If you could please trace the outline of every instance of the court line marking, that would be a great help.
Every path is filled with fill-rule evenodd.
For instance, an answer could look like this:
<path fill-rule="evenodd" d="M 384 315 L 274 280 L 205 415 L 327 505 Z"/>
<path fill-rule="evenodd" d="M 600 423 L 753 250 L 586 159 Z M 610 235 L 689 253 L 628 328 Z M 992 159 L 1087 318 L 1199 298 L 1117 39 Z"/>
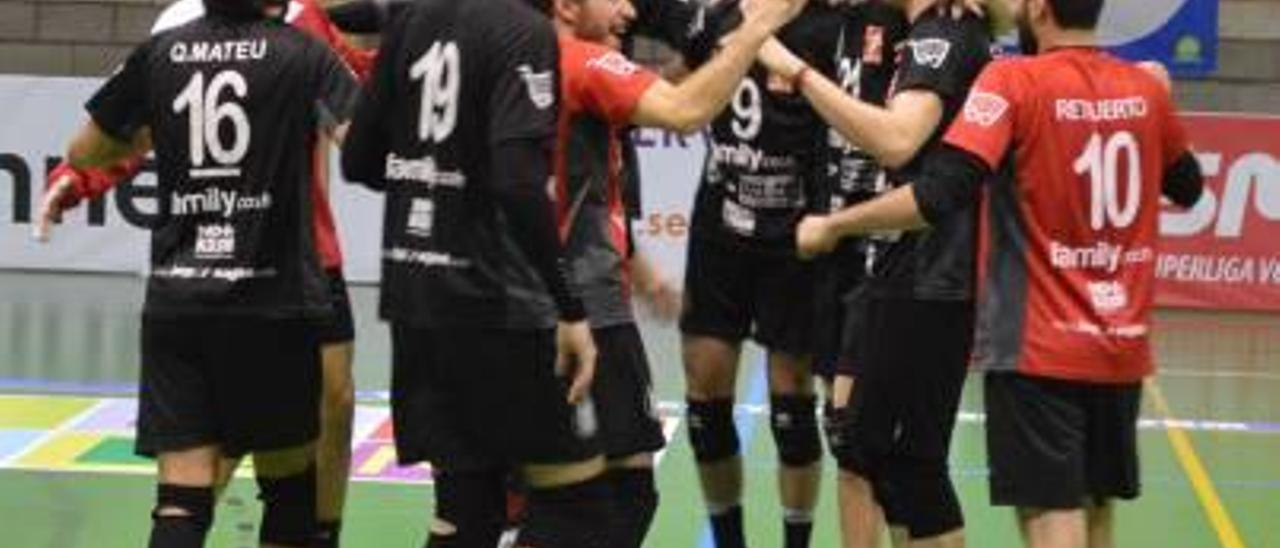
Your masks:
<path fill-rule="evenodd" d="M 1208 473 L 1185 430 L 1172 423 L 1165 431 L 1174 452 L 1223 548 L 1243 548 L 1245 545 L 1225 505 L 1222 501 Z M 1145 384 L 1148 391 L 1159 414 L 1169 421 L 1175 420 L 1168 402 L 1155 379 L 1149 379 Z"/>

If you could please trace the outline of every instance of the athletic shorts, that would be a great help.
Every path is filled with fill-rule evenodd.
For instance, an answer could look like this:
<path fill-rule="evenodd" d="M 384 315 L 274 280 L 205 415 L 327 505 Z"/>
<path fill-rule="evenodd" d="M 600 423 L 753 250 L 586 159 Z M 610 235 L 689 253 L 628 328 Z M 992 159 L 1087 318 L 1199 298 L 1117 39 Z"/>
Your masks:
<path fill-rule="evenodd" d="M 788 255 L 764 253 L 728 244 L 712 238 L 690 236 L 685 279 L 685 306 L 680 322 L 681 332 L 686 335 L 707 336 L 737 342 L 750 337 L 766 348 L 801 356 L 813 355 L 815 342 L 813 333 L 815 276 L 813 264 Z"/>
<path fill-rule="evenodd" d="M 861 297 L 865 292 L 866 255 L 860 249 L 861 242 L 851 241 L 843 244 L 831 255 L 820 259 L 816 264 L 815 317 L 813 325 L 815 340 L 814 371 L 817 375 L 826 378 L 857 361 L 857 355 L 850 353 L 856 349 L 847 341 L 850 336 L 860 336 L 865 314 L 865 306 L 858 306 L 865 300 Z"/>
<path fill-rule="evenodd" d="M 526 464 L 553 464 L 577 462 L 601 455 L 595 406 L 590 400 L 576 406 L 567 403 L 568 379 L 559 378 L 554 371 L 556 352 L 553 331 L 470 328 L 416 328 L 392 324 L 392 417 L 398 456 L 402 464 L 430 461 L 435 466 L 450 470 L 485 469 Z"/>
<path fill-rule="evenodd" d="M 216 443 L 227 457 L 295 447 L 316 439 L 318 427 L 320 368 L 314 321 L 245 317 L 143 318 L 141 334 L 142 359 L 136 452 L 147 457 Z"/>
<path fill-rule="evenodd" d="M 319 324 L 318 338 L 321 345 L 349 343 L 354 340 L 355 332 L 352 306 L 349 298 L 348 287 L 341 268 L 326 270 L 331 304 L 333 309 L 333 314 Z"/>
<path fill-rule="evenodd" d="M 856 380 L 846 416 L 844 435 L 849 442 L 838 459 L 842 467 L 870 479 L 883 506 L 891 506 L 882 496 L 892 488 L 882 483 L 884 466 L 898 460 L 946 462 L 967 369 L 972 337 L 973 311 L 971 302 L 924 301 L 874 298 L 868 301 L 867 360 Z"/>
<path fill-rule="evenodd" d="M 642 338 L 634 323 L 592 330 L 598 352 L 598 364 L 592 394 L 599 420 L 601 444 L 607 457 L 614 459 L 662 449 L 666 444 L 660 421 L 653 403 L 651 374 Z"/>
<path fill-rule="evenodd" d="M 1050 509 L 1076 509 L 1115 498 L 1132 499 L 1141 494 L 1136 432 L 1142 388 L 1140 383 L 1117 385 L 1083 383 L 1028 376 L 1017 373 L 993 373 L 986 374 L 984 385 L 991 500 L 994 505 Z"/>

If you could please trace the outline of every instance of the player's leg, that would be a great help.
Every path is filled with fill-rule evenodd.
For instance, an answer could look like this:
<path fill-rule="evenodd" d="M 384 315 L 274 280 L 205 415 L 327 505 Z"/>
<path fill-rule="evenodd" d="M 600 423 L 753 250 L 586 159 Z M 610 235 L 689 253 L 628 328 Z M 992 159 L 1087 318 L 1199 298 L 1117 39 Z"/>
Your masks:
<path fill-rule="evenodd" d="M 1114 500 L 1135 500 L 1140 494 L 1140 469 L 1137 446 L 1137 426 L 1141 405 L 1142 384 L 1138 383 L 1115 385 L 1083 385 L 1082 390 L 1087 401 L 1088 417 L 1086 463 L 1088 486 L 1086 514 L 1089 548 L 1109 548 L 1114 545 Z"/>
<path fill-rule="evenodd" d="M 964 520 L 957 493 L 949 473 L 948 458 L 960 399 L 967 373 L 972 329 L 972 307 L 968 302 L 928 301 L 904 301 L 902 306 L 893 308 L 889 328 L 883 336 L 902 356 L 896 368 L 905 371 L 911 379 L 900 384 L 900 434 L 895 444 L 894 457 L 888 467 L 887 479 L 901 498 L 912 546 L 939 548 L 964 545 Z"/>
<path fill-rule="evenodd" d="M 872 548 L 878 546 L 884 526 L 884 518 L 880 507 L 876 502 L 871 484 L 863 477 L 841 466 L 837 466 L 837 502 L 842 544 L 846 548 Z M 852 375 L 838 374 L 832 379 L 830 395 L 831 407 L 826 414 L 826 425 L 828 443 L 833 456 L 839 464 L 846 449 L 848 408 L 856 382 Z"/>
<path fill-rule="evenodd" d="M 822 450 L 813 373 L 813 355 L 820 345 L 815 335 L 817 270 L 813 264 L 788 257 L 759 258 L 754 266 L 759 272 L 753 291 L 756 330 L 754 338 L 768 349 L 768 376 L 770 396 L 770 424 L 779 460 L 778 485 L 784 525 L 784 547 L 803 548 L 809 545 L 813 522 L 813 514 L 820 490 Z"/>
<path fill-rule="evenodd" d="M 331 299 L 336 314 L 320 330 L 322 379 L 322 389 L 320 411 L 320 436 L 316 445 L 317 489 L 317 518 L 316 537 L 312 544 L 312 548 L 335 548 L 339 545 L 350 467 L 352 426 L 354 415 L 355 390 L 352 369 L 354 354 L 354 323 L 346 284 L 340 270 L 328 271 Z"/>
<path fill-rule="evenodd" d="M 641 548 L 651 524 L 659 501 L 654 474 L 654 453 L 664 447 L 666 442 L 660 421 L 652 404 L 652 378 L 642 338 L 634 323 L 593 330 L 599 356 L 596 378 L 591 389 L 599 419 L 601 444 L 608 460 L 607 480 L 614 494 L 615 520 L 612 535 L 614 546 L 621 548 Z"/>
<path fill-rule="evenodd" d="M 468 363 L 464 358 L 449 361 L 454 356 L 440 353 L 440 340 L 449 338 L 433 330 L 414 328 L 394 322 L 391 326 L 392 344 L 392 414 L 397 455 L 400 463 L 405 465 L 431 461 L 435 470 L 434 513 L 429 521 L 427 546 L 434 548 L 449 548 L 461 546 L 495 546 L 502 531 L 505 507 L 502 500 L 507 471 L 480 450 L 467 433 L 468 408 L 462 403 L 467 387 L 459 382 L 452 370 Z M 474 341 L 456 340 L 451 343 L 461 347 L 476 346 Z M 457 349 L 457 356 L 466 355 L 468 348 Z"/>
<path fill-rule="evenodd" d="M 259 489 L 259 496 L 263 509 L 259 532 L 260 543 L 265 548 L 299 548 L 309 546 L 315 534 L 317 478 L 314 459 L 315 449 L 312 443 L 289 448 L 253 453 L 255 475 Z"/>
<path fill-rule="evenodd" d="M 1076 387 L 1064 382 L 1026 376 L 1011 372 L 993 372 L 986 375 L 984 381 L 984 403 L 987 416 L 987 443 L 990 474 L 989 480 L 992 504 L 998 506 L 1014 506 L 1025 545 L 1037 548 L 1086 547 L 1088 533 L 1084 507 L 1087 495 L 1087 478 L 1085 464 L 1085 446 L 1087 414 L 1080 404 Z"/>
<path fill-rule="evenodd" d="M 686 385 L 686 421 L 690 443 L 697 464 L 699 477 L 717 546 L 721 548 L 733 548 L 745 545 L 742 508 L 742 467 L 740 443 L 734 420 L 734 396 L 742 342 L 749 333 L 752 307 L 751 294 L 753 271 L 743 257 L 744 253 L 709 239 L 690 237 L 685 278 L 685 308 L 681 317 L 682 348 Z"/>
<path fill-rule="evenodd" d="M 141 337 L 142 360 L 136 450 L 139 455 L 157 457 L 158 481 L 149 544 L 150 548 L 192 548 L 202 546 L 214 516 L 217 468 L 221 453 L 218 443 L 216 408 L 211 393 L 215 384 L 209 375 L 212 357 L 206 354 L 199 337 L 211 326 L 196 320 L 143 318 Z"/>
<path fill-rule="evenodd" d="M 227 362 L 220 373 L 217 397 L 225 453 L 230 456 L 252 454 L 262 507 L 259 541 L 263 546 L 306 548 L 315 534 L 316 504 L 315 440 L 318 436 L 321 367 L 315 328 L 311 322 L 300 320 L 247 318 L 229 321 L 223 335 L 230 343 L 226 352 Z"/>

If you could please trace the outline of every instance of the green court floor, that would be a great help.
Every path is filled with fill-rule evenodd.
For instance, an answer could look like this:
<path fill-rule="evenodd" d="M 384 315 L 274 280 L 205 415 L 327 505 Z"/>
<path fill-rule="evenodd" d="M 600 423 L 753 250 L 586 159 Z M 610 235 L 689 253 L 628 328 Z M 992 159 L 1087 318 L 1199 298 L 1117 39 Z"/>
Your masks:
<path fill-rule="evenodd" d="M 137 309 L 141 293 L 140 279 L 130 277 L 0 272 L 0 547 L 114 548 L 144 545 L 153 488 L 148 464 L 130 456 L 130 413 L 137 366 Z M 1142 435 L 1144 498 L 1119 508 L 1120 547 L 1280 547 L 1280 316 L 1162 310 L 1158 317 L 1157 345 L 1162 373 L 1147 388 Z M 362 398 L 344 545 L 356 547 L 421 547 L 430 510 L 431 490 L 426 469 L 397 470 L 386 434 L 387 334 L 374 317 L 375 290 L 357 286 L 354 290 L 359 332 L 356 372 Z M 658 467 L 662 503 L 648 546 L 660 548 L 708 547 L 700 497 L 679 409 L 683 386 L 676 333 L 672 327 L 644 323 L 662 411 L 673 442 Z M 738 421 L 746 447 L 748 540 L 758 548 L 781 546 L 781 534 L 774 490 L 774 451 L 761 405 L 765 399 L 759 351 L 752 349 L 743 357 Z M 981 406 L 981 377 L 972 376 L 966 390 L 951 463 L 968 520 L 970 547 L 1017 546 L 1017 538 L 1011 514 L 988 506 Z M 252 480 L 237 480 L 220 504 L 211 546 L 240 548 L 255 546 L 257 506 Z M 813 546 L 821 548 L 838 546 L 830 479 L 826 482 Z"/>

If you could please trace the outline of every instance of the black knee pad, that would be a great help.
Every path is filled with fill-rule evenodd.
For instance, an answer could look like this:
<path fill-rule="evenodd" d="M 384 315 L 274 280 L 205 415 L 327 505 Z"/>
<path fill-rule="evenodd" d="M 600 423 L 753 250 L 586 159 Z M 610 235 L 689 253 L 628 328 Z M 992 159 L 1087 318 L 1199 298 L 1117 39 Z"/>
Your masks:
<path fill-rule="evenodd" d="M 655 484 L 654 471 L 649 468 L 622 468 L 609 471 L 606 476 L 612 488 L 615 503 L 614 512 L 613 545 L 619 548 L 640 548 L 652 523 L 658 505 L 659 497 Z"/>
<path fill-rule="evenodd" d="M 436 474 L 435 481 L 436 517 L 455 527 L 456 533 L 449 535 L 432 535 L 433 546 L 496 546 L 506 519 L 506 469 L 481 469 L 462 471 L 441 471 Z"/>
<path fill-rule="evenodd" d="M 695 458 L 699 463 L 710 463 L 724 460 L 740 454 L 740 443 L 734 421 L 732 400 L 723 399 L 703 402 L 691 400 L 687 401 L 687 415 L 689 438 Z"/>
<path fill-rule="evenodd" d="M 156 507 L 152 514 L 153 524 L 148 548 L 195 548 L 203 546 L 208 531 L 212 524 L 214 512 L 215 495 L 212 487 L 188 487 L 162 483 L 158 486 Z M 176 509 L 181 511 L 184 515 L 164 515 L 161 511 L 165 509 Z"/>
<path fill-rule="evenodd" d="M 816 396 L 780 396 L 776 395 L 771 397 L 771 427 L 780 460 L 787 467 L 806 467 L 821 460 L 821 443 L 816 414 Z"/>
<path fill-rule="evenodd" d="M 516 545 L 537 548 L 615 548 L 610 529 L 614 513 L 611 488 L 602 475 L 585 482 L 554 488 L 536 488 L 530 490 L 528 512 L 524 526 L 520 530 Z"/>
<path fill-rule="evenodd" d="M 886 460 L 881 453 L 867 446 L 857 433 L 857 413 L 852 407 L 829 408 L 825 416 L 824 429 L 826 430 L 830 451 L 840 470 L 868 479 L 875 475 L 877 464 Z"/>
<path fill-rule="evenodd" d="M 937 536 L 963 527 L 964 522 L 961 508 L 944 459 L 900 458 L 886 466 L 886 482 L 890 484 L 894 497 L 900 504 L 896 524 L 906 526 L 914 539 L 924 539 Z"/>
<path fill-rule="evenodd" d="M 263 504 L 262 521 L 259 532 L 259 539 L 262 543 L 300 546 L 308 544 L 314 536 L 316 524 L 316 471 L 314 466 L 299 474 L 277 478 L 258 477 L 259 497 Z"/>

